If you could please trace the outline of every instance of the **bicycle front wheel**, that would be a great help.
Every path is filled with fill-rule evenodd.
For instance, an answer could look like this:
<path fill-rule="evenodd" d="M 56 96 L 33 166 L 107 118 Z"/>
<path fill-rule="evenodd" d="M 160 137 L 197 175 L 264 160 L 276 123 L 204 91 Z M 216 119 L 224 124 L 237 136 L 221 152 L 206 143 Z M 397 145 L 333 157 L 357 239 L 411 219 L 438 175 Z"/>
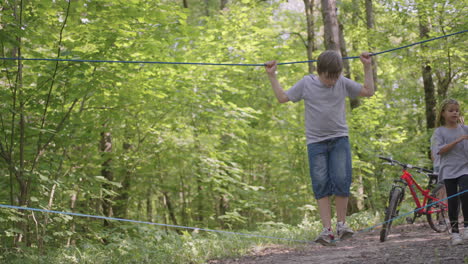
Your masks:
<path fill-rule="evenodd" d="M 400 202 L 403 194 L 403 190 L 398 187 L 391 189 L 389 203 L 385 215 L 385 220 L 380 233 L 380 241 L 383 242 L 387 239 L 388 235 L 389 235 L 393 220 L 393 218 L 397 216 L 397 209 Z"/>
<path fill-rule="evenodd" d="M 437 232 L 441 233 L 446 231 L 449 227 L 448 213 L 448 209 L 446 203 L 448 201 L 441 202 L 431 205 L 429 205 L 438 201 L 433 199 L 428 199 L 427 215 L 427 220 L 431 228 Z M 431 196 L 438 199 L 442 199 L 446 196 L 445 192 L 445 188 L 443 185 L 439 185 L 431 192 Z"/>

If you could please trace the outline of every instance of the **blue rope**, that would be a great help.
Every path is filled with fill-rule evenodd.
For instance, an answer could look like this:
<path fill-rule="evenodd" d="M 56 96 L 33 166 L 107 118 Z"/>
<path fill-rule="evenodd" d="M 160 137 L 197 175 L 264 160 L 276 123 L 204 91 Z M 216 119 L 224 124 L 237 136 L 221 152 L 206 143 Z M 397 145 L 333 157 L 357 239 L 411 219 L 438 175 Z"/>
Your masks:
<path fill-rule="evenodd" d="M 34 211 L 67 215 L 85 217 L 100 219 L 120 221 L 161 226 L 202 231 L 222 233 L 226 234 L 246 236 L 264 238 L 281 240 L 302 243 L 309 243 L 312 241 L 296 240 L 269 236 L 250 234 L 244 233 L 210 229 L 191 227 L 178 225 L 174 225 L 142 221 L 119 218 L 101 216 L 78 213 L 67 212 L 34 208 L 0 204 L 0 208 L 4 208 L 13 209 Z M 462 194 L 463 193 L 468 192 L 468 190 L 464 191 L 445 198 L 409 212 L 398 216 L 394 218 L 367 228 L 358 231 L 355 233 L 360 233 L 368 231 L 373 229 L 378 226 L 395 220 L 405 216 L 413 213 L 419 210 L 433 205 L 452 198 Z M 334 240 L 335 242 L 340 240 Z"/>
<path fill-rule="evenodd" d="M 54 58 L 56 59 L 44 58 L 34 58 L 4 57 L 0 57 L 0 60 L 13 60 L 36 61 L 48 61 L 71 62 L 80 62 L 103 63 L 116 63 L 139 64 L 167 64 L 190 65 L 204 65 L 227 66 L 265 66 L 265 64 L 245 64 L 223 63 L 214 63 L 174 62 L 148 61 L 131 61 L 109 60 L 99 60 L 77 59 L 62 59 Z M 371 54 L 374 56 L 393 51 L 406 48 L 442 38 L 446 38 L 455 35 L 459 34 L 466 33 L 468 30 L 464 30 L 457 32 L 433 38 L 403 46 Z M 278 65 L 295 64 L 301 63 L 316 62 L 316 60 L 309 60 L 305 61 L 288 62 L 278 63 Z M 342 59 L 356 59 L 360 56 L 352 56 L 350 57 L 345 57 Z"/>
<path fill-rule="evenodd" d="M 174 225 L 142 221 L 119 218 L 101 216 L 78 213 L 76 213 L 59 211 L 42 209 L 26 207 L 22 207 L 9 205 L 0 204 L 0 208 L 4 208 L 33 211 L 58 214 L 75 216 L 86 217 L 100 219 L 111 220 L 144 224 L 154 225 L 168 227 L 187 229 L 202 231 L 222 233 L 234 235 L 238 235 L 254 237 L 274 239 L 283 240 L 302 243 L 308 243 L 308 241 L 288 239 L 269 236 L 251 234 L 236 232 L 217 230 L 201 228 L 191 227 L 178 225 Z"/>
<path fill-rule="evenodd" d="M 407 45 L 400 47 L 380 52 L 374 53 L 372 54 L 373 56 L 378 55 L 384 53 L 393 51 L 410 47 L 416 45 L 422 44 L 427 42 L 437 40 L 442 38 L 446 38 L 451 36 L 459 34 L 466 33 L 468 30 L 463 30 L 461 31 L 449 34 L 442 36 L 437 37 L 430 39 L 421 41 Z"/>

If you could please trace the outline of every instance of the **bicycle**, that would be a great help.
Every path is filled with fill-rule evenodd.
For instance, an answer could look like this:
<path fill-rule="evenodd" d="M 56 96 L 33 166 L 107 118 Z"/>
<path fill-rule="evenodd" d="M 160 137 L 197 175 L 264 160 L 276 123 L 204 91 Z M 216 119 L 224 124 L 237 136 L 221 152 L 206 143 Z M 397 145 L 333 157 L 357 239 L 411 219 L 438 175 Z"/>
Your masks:
<path fill-rule="evenodd" d="M 414 223 L 415 219 L 425 214 L 431 228 L 437 232 L 444 232 L 448 230 L 447 217 L 448 205 L 444 202 L 439 202 L 438 193 L 444 186 L 442 184 L 438 184 L 434 187 L 437 182 L 438 175 L 427 169 L 418 167 L 400 162 L 391 158 L 379 157 L 379 158 L 388 162 L 384 164 L 402 167 L 402 173 L 399 179 L 395 179 L 389 194 L 388 206 L 385 213 L 385 220 L 380 233 L 380 241 L 384 242 L 389 235 L 393 220 L 399 213 L 399 207 L 404 197 L 406 188 L 407 186 L 411 193 L 413 199 L 416 205 L 416 209 L 413 218 L 409 217 L 406 219 L 410 223 Z M 422 188 L 408 171 L 408 169 L 413 169 L 422 174 L 427 176 L 429 179 L 426 189 Z M 424 198 L 422 202 L 421 202 L 417 194 L 417 190 Z"/>

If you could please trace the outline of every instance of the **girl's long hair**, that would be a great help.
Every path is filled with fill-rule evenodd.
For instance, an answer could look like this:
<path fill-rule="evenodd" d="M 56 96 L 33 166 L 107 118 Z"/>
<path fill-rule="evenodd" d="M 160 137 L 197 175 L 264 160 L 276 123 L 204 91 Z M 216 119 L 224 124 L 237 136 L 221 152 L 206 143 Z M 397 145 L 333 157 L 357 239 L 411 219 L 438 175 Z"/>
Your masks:
<path fill-rule="evenodd" d="M 459 105 L 458 101 L 457 101 L 454 99 L 444 99 L 440 105 L 439 110 L 437 114 L 436 121 L 436 127 L 443 126 L 445 125 L 445 120 L 442 115 L 442 114 L 446 109 L 449 104 Z M 461 111 L 460 112 L 461 114 Z"/>

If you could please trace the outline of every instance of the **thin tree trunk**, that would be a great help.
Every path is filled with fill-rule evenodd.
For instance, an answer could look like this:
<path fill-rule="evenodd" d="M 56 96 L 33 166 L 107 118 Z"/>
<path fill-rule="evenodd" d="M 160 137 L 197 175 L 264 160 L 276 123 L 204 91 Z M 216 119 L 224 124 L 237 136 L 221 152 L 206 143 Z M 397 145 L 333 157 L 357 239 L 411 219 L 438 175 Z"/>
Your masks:
<path fill-rule="evenodd" d="M 68 111 L 56 128 L 55 133 L 46 140 L 44 144 L 42 141 L 42 136 L 44 135 L 42 131 L 44 129 L 45 125 L 50 102 L 51 101 L 52 93 L 54 87 L 55 81 L 59 66 L 59 61 L 56 61 L 53 74 L 52 74 L 50 87 L 49 88 L 47 97 L 45 101 L 45 105 L 41 119 L 40 131 L 37 142 L 37 146 L 36 155 L 33 161 L 30 171 L 31 173 L 34 171 L 37 164 L 41 156 L 44 154 L 45 150 L 55 136 L 56 133 L 62 128 L 64 123 L 68 118 L 71 111 L 74 107 L 78 99 L 75 99 L 72 105 L 68 110 Z M 66 8 L 65 17 L 60 30 L 59 36 L 59 40 L 57 44 L 57 53 L 56 57 L 58 60 L 61 56 L 61 53 L 63 37 L 63 33 L 70 13 L 71 1 L 68 1 L 67 10 Z M 30 183 L 28 180 L 28 192 L 30 187 Z"/>
<path fill-rule="evenodd" d="M 204 0 L 205 4 L 205 15 L 209 17 L 210 15 L 209 5 L 210 1 L 208 0 Z"/>
<path fill-rule="evenodd" d="M 371 50 L 371 51 L 375 49 L 375 47 L 372 43 L 372 38 L 373 33 L 375 25 L 373 6 L 373 0 L 366 0 L 365 4 L 366 16 L 366 23 L 369 34 L 368 35 L 372 37 L 368 38 L 368 44 Z M 376 92 L 378 88 L 377 83 L 377 57 L 373 55 L 372 60 L 373 79 L 374 81 L 374 89 Z"/>
<path fill-rule="evenodd" d="M 203 222 L 204 218 L 203 212 L 205 207 L 204 205 L 206 202 L 204 192 L 205 187 L 201 179 L 202 172 L 200 166 L 201 160 L 196 160 L 197 164 L 193 164 L 193 170 L 194 176 L 196 180 L 196 194 L 194 203 L 196 204 L 196 208 L 195 217 L 196 221 Z M 201 149 L 201 144 L 199 139 L 199 135 L 198 128 L 199 120 L 196 120 L 196 113 L 194 113 L 194 108 L 192 104 L 191 109 L 191 124 L 193 128 L 194 146 L 194 153 L 200 153 L 202 148 Z"/>
<path fill-rule="evenodd" d="M 219 197 L 219 205 L 218 203 L 219 216 L 227 215 L 226 214 L 229 208 L 229 199 L 227 195 L 225 194 L 221 194 Z M 220 223 L 222 227 L 225 227 L 225 225 L 224 221 L 220 219 Z"/>
<path fill-rule="evenodd" d="M 152 195 L 152 186 L 150 185 L 147 190 L 146 201 L 146 209 L 147 221 L 152 222 L 153 222 L 153 212 Z"/>
<path fill-rule="evenodd" d="M 187 190 L 189 190 L 188 186 L 186 186 L 184 178 L 181 173 L 179 179 L 180 190 L 179 193 L 181 204 L 181 213 L 182 223 L 185 225 L 189 225 L 190 218 L 189 217 L 187 211 L 187 206 L 188 202 L 187 201 L 187 197 L 190 197 L 188 193 L 187 194 Z"/>
<path fill-rule="evenodd" d="M 39 224 L 35 216 L 35 214 L 33 210 L 31 213 L 31 217 L 33 220 L 35 224 L 36 240 L 38 243 L 41 239 L 40 237 Z M 40 247 L 39 248 L 39 253 L 42 254 L 43 254 L 43 250 L 42 246 Z M 31 246 L 31 244 L 28 244 L 28 246 Z"/>
<path fill-rule="evenodd" d="M 425 61 L 421 68 L 422 69 L 422 73 L 424 89 L 425 102 L 426 124 L 426 128 L 430 129 L 435 127 L 436 113 L 436 107 L 435 88 L 432 76 L 432 70 L 430 61 Z M 422 6 L 420 6 L 419 15 L 419 29 L 421 38 L 429 38 L 429 23 Z M 422 49 L 424 50 L 428 47 L 422 43 Z"/>
<path fill-rule="evenodd" d="M 228 1 L 229 0 L 220 0 L 220 10 L 222 10 L 226 8 Z"/>
<path fill-rule="evenodd" d="M 451 58 L 452 56 L 450 52 L 450 48 L 447 40 L 445 40 L 447 49 L 447 60 L 448 68 L 444 74 L 442 70 L 435 71 L 435 72 L 437 79 L 437 85 L 438 83 L 437 90 L 438 98 L 442 99 L 447 97 L 448 90 L 451 83 L 456 74 L 453 73 L 452 69 Z"/>
<path fill-rule="evenodd" d="M 42 251 L 44 247 L 44 241 L 43 239 L 46 235 L 47 228 L 49 221 L 49 214 L 45 214 L 44 217 L 44 223 L 42 227 L 42 231 L 40 236 L 38 236 L 38 246 L 41 252 L 43 252 Z M 47 206 L 47 210 L 51 210 L 55 193 L 56 187 L 58 185 L 54 184 L 53 185 L 50 192 L 48 205 Z"/>
<path fill-rule="evenodd" d="M 132 173 L 131 169 L 128 165 L 124 165 L 125 169 L 125 173 L 122 180 L 122 187 L 118 188 L 118 194 L 116 198 L 115 196 L 113 210 L 115 216 L 122 218 L 127 218 L 128 206 L 129 194 L 131 186 L 131 179 Z M 123 147 L 124 153 L 129 153 L 133 149 L 133 145 L 129 143 L 124 142 Z"/>
<path fill-rule="evenodd" d="M 436 104 L 435 89 L 432 77 L 432 70 L 430 64 L 422 65 L 422 71 L 424 90 L 425 105 L 426 121 L 426 128 L 428 129 L 435 128 L 436 114 Z"/>
<path fill-rule="evenodd" d="M 174 207 L 173 209 L 172 203 L 169 196 L 167 192 L 163 192 L 165 204 L 167 209 L 169 213 L 170 218 L 173 224 L 174 225 L 178 225 L 177 220 L 175 214 Z"/>
<path fill-rule="evenodd" d="M 166 203 L 165 196 L 163 195 L 159 197 L 160 203 L 161 204 L 166 208 Z M 165 212 L 164 214 L 163 221 L 164 219 L 164 224 L 167 225 L 168 225 L 168 213 Z M 164 228 L 167 234 L 168 230 L 167 226 L 164 226 Z"/>
<path fill-rule="evenodd" d="M 101 166 L 101 173 L 108 181 L 113 181 L 113 173 L 111 167 L 112 159 L 110 158 L 110 154 L 112 151 L 112 137 L 110 132 L 101 132 L 101 136 L 100 149 L 102 155 L 105 159 Z M 103 208 L 103 212 L 105 216 L 112 217 L 113 215 L 113 210 L 111 202 L 112 197 L 110 195 L 104 194 L 102 204 Z M 109 184 L 103 184 L 103 188 L 108 190 L 112 188 Z M 109 226 L 110 224 L 109 220 L 104 220 L 104 226 Z"/>
<path fill-rule="evenodd" d="M 24 102 L 22 101 L 23 93 L 22 86 L 23 88 L 23 65 L 21 60 L 18 60 L 17 65 L 17 75 L 14 93 L 14 98 L 19 100 L 19 107 L 18 112 L 20 113 L 19 124 L 19 130 L 20 134 L 19 143 L 19 166 L 17 174 L 17 179 L 20 186 L 20 193 L 19 204 L 20 206 L 27 205 L 27 189 L 28 181 L 24 177 L 24 157 L 25 135 L 24 105 Z M 22 40 L 21 37 L 17 37 L 18 46 L 16 50 L 16 57 L 22 57 L 21 48 L 21 44 Z M 22 11 L 23 13 L 22 1 L 20 1 L 21 4 L 20 9 L 20 13 L 18 18 L 19 22 L 19 27 L 23 26 L 22 25 Z M 14 142 L 14 130 L 12 130 L 11 147 L 13 150 Z M 15 117 L 13 115 L 12 126 L 13 126 L 15 121 Z M 16 15 L 16 9 L 15 12 Z M 16 106 L 16 100 L 15 103 Z"/>
<path fill-rule="evenodd" d="M 27 206 L 28 199 L 27 188 L 27 184 L 28 180 L 24 177 L 24 155 L 25 137 L 24 102 L 22 101 L 23 95 L 23 65 L 21 60 L 17 60 L 17 73 L 13 91 L 13 111 L 19 113 L 19 150 L 19 158 L 18 169 L 14 168 L 16 179 L 19 185 L 19 199 L 18 204 L 21 206 Z M 15 246 L 25 240 L 27 245 L 29 245 L 28 232 L 28 217 L 24 214 L 23 214 L 25 221 L 21 223 L 22 234 L 18 234 L 14 239 Z M 12 116 L 10 144 L 10 166 L 13 166 L 13 151 L 16 140 L 15 132 L 16 116 L 13 112 Z M 19 0 L 19 6 L 15 2 L 13 14 L 18 22 L 18 30 L 21 31 L 22 24 L 23 2 Z M 13 52 L 16 58 L 22 56 L 21 50 L 22 42 L 22 37 L 18 36 L 16 37 L 17 45 Z M 18 100 L 20 107 L 16 108 Z"/>
<path fill-rule="evenodd" d="M 341 53 L 343 57 L 348 57 L 347 49 L 346 48 L 346 44 L 344 36 L 344 27 L 340 22 L 339 24 L 339 29 L 340 49 Z M 350 67 L 349 60 L 343 60 L 344 70 L 344 76 L 350 79 L 351 77 L 351 71 Z M 350 98 L 350 101 L 349 99 L 351 109 L 355 109 L 355 108 L 359 107 L 360 103 L 361 103 L 359 97 L 355 97 L 357 98 Z"/>
<path fill-rule="evenodd" d="M 204 204 L 204 197 L 203 193 L 204 187 L 202 182 L 199 176 L 195 176 L 197 177 L 196 181 L 197 185 L 197 192 L 196 196 L 197 202 L 196 207 L 197 205 L 197 211 L 195 215 L 195 217 L 196 221 L 201 222 L 203 222 L 204 216 L 203 218 Z"/>
<path fill-rule="evenodd" d="M 304 1 L 305 9 L 307 24 L 307 56 L 309 61 L 308 65 L 309 73 L 311 73 L 315 72 L 315 63 L 311 61 L 314 60 L 313 55 L 313 53 L 316 49 L 314 42 L 315 42 L 314 20 L 314 0 L 302 0 Z"/>
<path fill-rule="evenodd" d="M 75 192 L 71 195 L 70 200 L 70 208 L 73 213 L 75 207 L 77 198 L 78 196 L 79 188 L 76 188 Z M 68 238 L 67 243 L 67 247 L 71 246 L 76 244 L 76 241 L 71 237 L 74 235 L 70 235 Z M 70 229 L 73 234 L 75 231 L 76 225 L 74 219 L 75 218 L 72 218 L 71 223 L 71 227 Z"/>
<path fill-rule="evenodd" d="M 339 24 L 339 33 L 340 47 L 340 51 L 343 57 L 348 57 L 347 49 L 346 48 L 346 44 L 344 36 L 344 27 L 340 22 Z M 349 60 L 343 60 L 344 72 L 344 76 L 348 78 L 351 78 L 351 72 L 350 67 Z"/>

